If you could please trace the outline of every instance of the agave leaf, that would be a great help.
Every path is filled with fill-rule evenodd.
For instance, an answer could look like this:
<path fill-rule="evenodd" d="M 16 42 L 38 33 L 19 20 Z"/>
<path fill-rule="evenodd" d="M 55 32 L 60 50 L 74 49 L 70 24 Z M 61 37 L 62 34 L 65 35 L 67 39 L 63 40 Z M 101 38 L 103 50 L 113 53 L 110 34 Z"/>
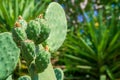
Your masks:
<path fill-rule="evenodd" d="M 116 45 L 116 41 L 117 41 L 120 35 L 120 31 L 118 32 L 117 32 L 111 41 L 108 48 L 108 52 L 111 48 L 114 48 L 112 47 Z"/>
<path fill-rule="evenodd" d="M 18 6 L 19 8 L 18 4 L 18 0 L 15 0 L 14 5 L 15 5 L 14 9 L 15 8 L 14 10 L 15 14 L 14 12 L 15 20 L 16 20 L 19 14 L 19 12 L 18 14 L 19 10 Z"/>
<path fill-rule="evenodd" d="M 26 19 L 29 15 L 27 14 L 31 14 L 31 10 L 33 10 L 34 2 L 34 0 L 28 1 L 30 0 L 25 0 L 27 1 L 25 7 L 28 7 L 26 8 L 25 8 L 22 15 L 24 19 L 25 18 Z"/>
<path fill-rule="evenodd" d="M 111 71 L 107 66 L 106 71 L 111 80 L 115 80 L 115 79 L 112 72 Z"/>

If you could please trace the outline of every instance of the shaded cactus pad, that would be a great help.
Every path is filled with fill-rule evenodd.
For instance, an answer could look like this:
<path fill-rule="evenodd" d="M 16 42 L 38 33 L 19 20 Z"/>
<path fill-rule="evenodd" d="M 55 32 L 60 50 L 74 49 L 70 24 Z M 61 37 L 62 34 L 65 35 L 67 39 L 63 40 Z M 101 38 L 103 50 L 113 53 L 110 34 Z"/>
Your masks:
<path fill-rule="evenodd" d="M 5 32 L 6 33 L 1 33 L 0 36 L 0 80 L 4 80 L 6 78 L 12 73 L 16 66 L 19 58 L 20 52 L 19 48 L 18 48 L 12 38 L 12 37 L 11 33 Z"/>
<path fill-rule="evenodd" d="M 58 68 L 54 69 L 54 70 L 57 80 L 63 80 L 64 79 L 64 75 L 62 70 L 59 68 Z"/>

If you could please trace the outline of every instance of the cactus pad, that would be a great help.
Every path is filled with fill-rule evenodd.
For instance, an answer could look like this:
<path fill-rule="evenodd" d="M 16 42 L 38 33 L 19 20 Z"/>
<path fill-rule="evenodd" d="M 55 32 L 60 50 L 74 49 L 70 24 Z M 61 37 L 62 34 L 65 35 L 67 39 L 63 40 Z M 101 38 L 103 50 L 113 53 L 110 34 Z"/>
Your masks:
<path fill-rule="evenodd" d="M 4 80 L 6 78 L 12 73 L 16 66 L 19 58 L 20 52 L 19 48 L 17 47 L 12 38 L 12 37 L 11 33 L 5 32 L 6 33 L 1 33 L 0 36 L 0 80 Z"/>
<path fill-rule="evenodd" d="M 51 63 L 50 62 L 47 68 L 46 68 L 44 72 L 37 74 L 39 75 L 39 79 L 37 80 L 57 80 L 55 76 L 55 74 Z"/>
<path fill-rule="evenodd" d="M 21 27 L 17 27 L 13 28 L 12 33 L 14 41 L 18 44 L 20 44 L 20 42 L 27 39 L 27 36 L 24 29 L 20 26 Z M 20 23 L 15 23 L 18 24 Z"/>
<path fill-rule="evenodd" d="M 62 70 L 59 68 L 58 68 L 54 69 L 54 70 L 57 80 L 63 80 L 64 79 L 64 75 Z"/>
<path fill-rule="evenodd" d="M 54 2 L 52 2 L 48 7 L 46 11 L 45 19 L 48 21 L 48 24 L 50 28 L 50 32 L 51 31 L 49 36 L 47 40 L 46 41 L 46 42 L 48 45 L 50 49 L 51 52 L 52 50 L 52 52 L 57 50 L 62 44 L 65 39 L 67 30 L 67 23 L 65 13 L 63 9 L 58 3 Z"/>

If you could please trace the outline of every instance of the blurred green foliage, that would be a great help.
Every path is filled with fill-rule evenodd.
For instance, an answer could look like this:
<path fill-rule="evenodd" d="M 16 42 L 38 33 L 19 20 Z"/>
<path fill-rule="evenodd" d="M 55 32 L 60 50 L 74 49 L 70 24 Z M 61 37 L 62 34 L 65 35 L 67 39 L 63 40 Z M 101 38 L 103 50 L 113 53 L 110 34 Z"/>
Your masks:
<path fill-rule="evenodd" d="M 45 8 L 47 3 L 48 4 L 50 1 L 51 0 L 38 0 L 40 1 L 36 0 L 0 0 L 0 32 L 8 31 L 12 31 L 11 30 L 14 25 L 14 24 L 20 14 L 24 19 L 28 20 L 34 18 L 40 14 L 41 12 L 42 14 Z"/>
<path fill-rule="evenodd" d="M 120 78 L 119 76 L 120 72 L 120 19 L 118 19 L 118 15 L 117 17 L 114 13 L 111 13 L 112 17 L 111 19 L 106 19 L 103 17 L 102 16 L 102 12 L 100 12 L 97 18 L 92 17 L 92 19 L 90 22 L 86 22 L 86 24 L 84 24 L 84 30 L 83 34 L 80 34 L 80 29 L 75 33 L 71 31 L 72 32 L 69 32 L 66 40 L 63 46 L 60 51 L 62 56 L 61 57 L 61 62 L 65 62 L 64 63 L 67 67 L 68 70 L 79 72 L 79 76 L 81 80 L 82 77 L 82 80 L 100 80 L 100 77 L 104 75 L 105 76 L 109 79 L 112 80 L 116 80 L 114 79 Z M 89 75 L 89 77 L 85 77 L 88 75 Z"/>
<path fill-rule="evenodd" d="M 78 16 L 82 14 L 83 14 L 84 10 L 85 12 L 89 12 L 91 9 L 91 7 L 94 7 L 95 11 L 96 10 L 100 8 L 107 8 L 113 4 L 120 5 L 119 2 L 120 4 L 120 0 L 53 0 L 51 1 L 55 1 L 61 4 L 61 7 L 62 5 L 66 13 L 66 16 L 68 20 L 68 25 L 70 29 L 72 25 L 73 27 L 74 25 L 74 27 L 76 30 L 78 26 L 79 28 L 79 23 Z M 84 7 L 84 9 L 82 9 L 83 5 Z M 82 4 L 82 7 L 81 6 Z"/>
<path fill-rule="evenodd" d="M 119 59 L 120 54 L 119 52 L 120 44 L 119 42 L 120 40 L 120 1 L 118 0 L 109 0 L 111 1 L 105 0 L 97 0 L 89 3 L 89 0 L 88 3 L 89 7 L 87 7 L 84 9 L 79 8 L 79 1 L 75 4 L 76 8 L 75 9 L 73 5 L 74 14 L 73 15 L 70 11 L 66 11 L 67 15 L 71 18 L 68 18 L 69 29 L 68 33 L 67 38 L 64 44 L 59 51 L 60 53 L 60 61 L 57 63 L 66 65 L 65 73 L 66 77 L 67 80 L 75 80 L 73 79 L 82 80 L 107 80 L 105 79 L 111 80 L 120 79 L 119 75 L 120 73 L 120 57 Z M 66 6 L 70 9 L 72 8 L 70 7 Z M 65 3 L 65 7 L 67 3 L 68 2 Z M 77 0 L 73 0 L 75 1 Z M 77 10 L 78 8 L 78 12 Z"/>

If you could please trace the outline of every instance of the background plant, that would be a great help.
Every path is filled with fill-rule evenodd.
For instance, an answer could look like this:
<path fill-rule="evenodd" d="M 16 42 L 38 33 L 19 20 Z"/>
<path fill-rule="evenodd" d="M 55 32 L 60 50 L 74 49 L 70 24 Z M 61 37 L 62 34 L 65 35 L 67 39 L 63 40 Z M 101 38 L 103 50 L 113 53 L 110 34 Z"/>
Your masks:
<path fill-rule="evenodd" d="M 41 13 L 44 13 L 44 11 L 46 4 L 48 4 L 50 0 L 38 0 L 40 1 L 34 0 L 29 0 L 31 1 L 27 0 L 0 0 L 0 6 L 1 4 L 0 11 L 0 32 L 9 31 L 11 31 L 12 28 L 19 15 L 24 16 L 22 17 L 28 21 L 30 19 L 32 19 L 36 17 Z"/>
<path fill-rule="evenodd" d="M 120 11 L 115 8 L 108 9 L 110 13 L 106 13 L 105 10 L 105 8 L 102 8 L 98 10 L 98 15 L 96 16 L 92 13 L 94 13 L 94 9 L 90 9 L 93 11 L 89 11 L 89 12 L 86 16 L 85 12 L 83 12 L 84 18 L 84 22 L 79 25 L 83 26 L 84 27 L 79 27 L 78 30 L 69 32 L 66 40 L 64 44 L 60 50 L 63 54 L 61 62 L 62 62 L 66 65 L 67 69 L 67 70 L 71 71 L 71 75 L 72 73 L 74 76 L 73 79 L 76 77 L 77 79 L 90 80 L 102 80 L 102 78 L 111 79 L 109 80 L 119 79 L 119 76 L 118 76 L 120 72 L 119 67 L 120 67 L 119 62 L 119 47 L 120 49 L 119 40 L 120 36 L 119 32 L 120 26 L 120 21 L 119 17 L 120 15 L 118 12 Z M 74 74 L 78 73 L 79 75 L 75 76 Z M 73 76 L 69 77 L 70 78 Z"/>

